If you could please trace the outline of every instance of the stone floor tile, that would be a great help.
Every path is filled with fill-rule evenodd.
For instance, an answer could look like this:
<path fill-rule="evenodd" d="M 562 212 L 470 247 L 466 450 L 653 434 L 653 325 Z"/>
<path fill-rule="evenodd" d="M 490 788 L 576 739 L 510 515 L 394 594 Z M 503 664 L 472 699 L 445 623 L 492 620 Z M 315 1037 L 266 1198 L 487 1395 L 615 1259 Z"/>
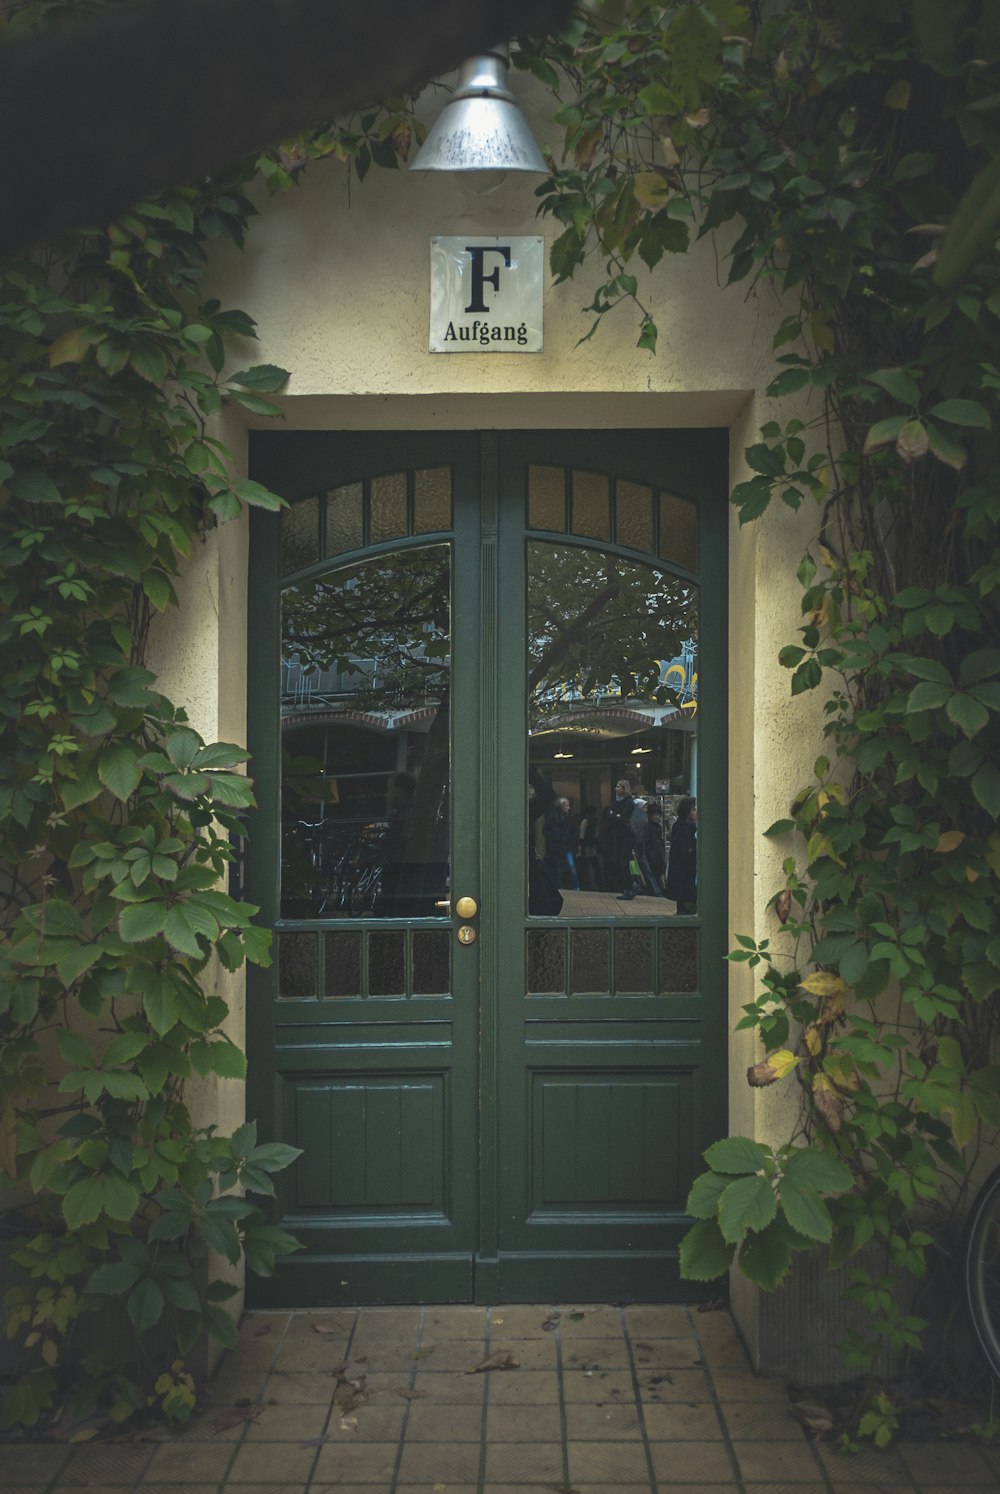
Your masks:
<path fill-rule="evenodd" d="M 320 1339 L 336 1337 L 347 1338 L 355 1325 L 359 1310 L 352 1308 L 345 1308 L 311 1312 L 297 1312 L 291 1313 L 286 1338 L 309 1338 Z M 324 1330 L 317 1332 L 317 1328 Z M 253 1317 L 260 1316 L 255 1313 Z"/>
<path fill-rule="evenodd" d="M 268 1336 L 279 1340 L 288 1329 L 294 1318 L 292 1312 L 281 1310 L 247 1311 L 240 1324 L 239 1337 L 241 1343 L 245 1340 L 250 1341 Z"/>
<path fill-rule="evenodd" d="M 411 1403 L 405 1429 L 406 1442 L 480 1442 L 482 1425 L 482 1404 L 461 1404 L 435 1403 L 429 1400 Z"/>
<path fill-rule="evenodd" d="M 962 1485 L 962 1494 L 996 1494 L 997 1486 L 995 1480 L 988 1484 Z M 920 1483 L 921 1494 L 955 1494 L 954 1485 L 935 1484 L 931 1485 Z"/>
<path fill-rule="evenodd" d="M 489 1405 L 487 1410 L 487 1423 L 486 1436 L 488 1442 L 558 1442 L 561 1437 L 561 1420 L 558 1404 L 530 1405 Z"/>
<path fill-rule="evenodd" d="M 699 1369 L 661 1370 L 643 1370 L 637 1376 L 640 1394 L 643 1401 L 658 1403 L 691 1403 L 711 1401 L 713 1397 L 711 1385 L 705 1372 Z"/>
<path fill-rule="evenodd" d="M 712 1379 L 718 1396 L 724 1407 L 727 1401 L 753 1401 L 784 1405 L 789 1403 L 785 1382 L 779 1379 L 759 1377 L 749 1370 L 742 1372 L 730 1369 L 712 1371 Z"/>
<path fill-rule="evenodd" d="M 400 1485 L 443 1483 L 449 1485 L 458 1482 L 476 1482 L 478 1478 L 481 1452 L 479 1442 L 458 1443 L 432 1442 L 410 1442 L 408 1438 L 404 1444 L 398 1479 Z"/>
<path fill-rule="evenodd" d="M 224 1476 L 234 1452 L 230 1445 L 211 1446 L 185 1443 L 175 1440 L 157 1447 L 145 1472 L 143 1487 L 147 1484 L 200 1484 L 220 1481 Z"/>
<path fill-rule="evenodd" d="M 481 1406 L 488 1378 L 486 1374 L 468 1375 L 463 1372 L 431 1371 L 425 1367 L 425 1361 L 420 1361 L 412 1389 L 420 1393 L 414 1404 L 427 1402 L 433 1404 L 473 1404 Z M 494 1395 L 498 1385 L 504 1385 L 516 1378 L 514 1374 L 492 1375 L 492 1391 Z M 393 1384 L 408 1387 L 403 1377 L 369 1376 L 369 1383 L 392 1379 Z M 381 1399 L 383 1393 L 380 1389 L 378 1393 Z"/>
<path fill-rule="evenodd" d="M 216 1494 L 218 1482 L 200 1485 L 169 1483 L 151 1483 L 144 1481 L 137 1486 L 137 1494 L 175 1494 L 179 1488 L 183 1490 L 183 1494 Z M 52 1494 L 69 1494 L 68 1489 L 55 1489 Z M 280 1494 L 272 1486 L 267 1494 Z M 101 1494 L 101 1490 L 95 1490 L 93 1494 Z M 295 1494 L 301 1494 L 300 1490 Z"/>
<path fill-rule="evenodd" d="M 551 1330 L 542 1327 L 550 1315 L 563 1312 L 562 1308 L 548 1308 L 543 1305 L 531 1306 L 497 1307 L 492 1310 L 491 1319 L 491 1330 L 494 1337 L 525 1339 L 536 1338 L 544 1339 L 551 1336 Z"/>
<path fill-rule="evenodd" d="M 716 1409 L 711 1402 L 691 1404 L 644 1404 L 643 1417 L 648 1437 L 654 1441 L 680 1440 L 685 1441 L 710 1441 L 722 1438 L 723 1432 Z"/>
<path fill-rule="evenodd" d="M 820 1459 L 833 1483 L 847 1486 L 861 1484 L 903 1486 L 911 1484 L 910 1473 L 898 1452 L 893 1449 L 882 1451 L 871 1447 L 863 1448 L 860 1452 L 852 1454 L 838 1452 L 833 1445 L 819 1443 L 818 1448 Z"/>
<path fill-rule="evenodd" d="M 86 1486 L 131 1487 L 144 1471 L 151 1458 L 153 1450 L 151 1445 L 135 1447 L 126 1445 L 106 1443 L 77 1447 L 68 1465 L 59 1472 L 60 1483 L 67 1486 Z"/>
<path fill-rule="evenodd" d="M 6 1488 L 7 1484 L 45 1484 L 56 1476 L 72 1455 L 72 1450 L 62 1445 L 24 1443 L 0 1445 L 0 1487 Z"/>
<path fill-rule="evenodd" d="M 856 1483 L 844 1483 L 835 1478 L 830 1486 L 835 1494 L 915 1494 L 916 1486 L 908 1479 L 903 1483 L 890 1483 L 885 1481 Z M 950 1490 L 939 1489 L 935 1494 L 953 1494 Z M 759 1494 L 758 1486 L 752 1486 L 755 1494 Z M 975 1494 L 979 1494 L 977 1486 L 971 1486 Z M 991 1489 L 990 1494 L 995 1494 L 995 1486 Z"/>
<path fill-rule="evenodd" d="M 421 1309 L 417 1307 L 364 1307 L 359 1310 L 357 1331 L 369 1337 L 389 1337 L 393 1339 L 417 1340 L 421 1319 Z"/>
<path fill-rule="evenodd" d="M 560 1442 L 554 1441 L 550 1443 L 534 1443 L 522 1445 L 498 1442 L 487 1446 L 485 1482 L 489 1484 L 525 1484 L 542 1486 L 563 1481 L 563 1456 Z"/>
<path fill-rule="evenodd" d="M 735 1483 L 733 1465 L 723 1442 L 714 1440 L 696 1441 L 650 1442 L 650 1452 L 657 1477 L 665 1487 L 672 1489 L 673 1483 L 710 1481 Z"/>
<path fill-rule="evenodd" d="M 423 1340 L 440 1338 L 485 1339 L 487 1316 L 486 1309 L 480 1306 L 431 1306 L 426 1309 L 423 1327 Z"/>
<path fill-rule="evenodd" d="M 616 1440 L 570 1443 L 568 1450 L 570 1480 L 572 1484 L 583 1483 L 618 1483 L 624 1486 L 637 1485 L 649 1488 L 649 1468 L 645 1447 L 641 1441 Z"/>
<path fill-rule="evenodd" d="M 237 1368 L 233 1359 L 229 1357 L 216 1376 L 205 1385 L 205 1399 L 208 1404 L 217 1406 L 232 1405 L 242 1401 L 256 1401 L 260 1397 L 267 1380 L 267 1372 L 260 1370 L 245 1373 Z"/>
<path fill-rule="evenodd" d="M 576 1338 L 566 1341 L 561 1349 L 564 1371 L 579 1369 L 599 1369 L 603 1370 L 626 1369 L 630 1367 L 628 1348 L 623 1337 L 606 1338 Z"/>
<path fill-rule="evenodd" d="M 345 1352 L 340 1358 L 348 1360 L 348 1373 L 353 1376 L 362 1373 L 398 1373 L 413 1369 L 420 1360 L 415 1357 L 418 1351 L 416 1341 L 402 1340 L 397 1343 L 387 1338 L 377 1339 L 356 1339 L 352 1345 L 349 1359 Z"/>
<path fill-rule="evenodd" d="M 292 1404 L 267 1405 L 247 1426 L 246 1434 L 248 1441 L 285 1442 L 297 1442 L 320 1435 L 324 1431 L 330 1407 L 325 1404 Z"/>
<path fill-rule="evenodd" d="M 383 1443 L 398 1439 L 401 1434 L 406 1413 L 405 1406 L 401 1402 L 396 1406 L 383 1405 L 377 1406 L 367 1403 L 350 1412 L 341 1413 L 336 1407 L 330 1418 L 326 1435 L 328 1441 L 339 1445 L 345 1442 L 378 1442 Z"/>
<path fill-rule="evenodd" d="M 342 1485 L 381 1485 L 380 1494 L 388 1490 L 396 1464 L 398 1449 L 397 1442 L 379 1444 L 374 1443 L 340 1444 L 321 1447 L 311 1488 L 315 1490 L 318 1485 L 330 1485 L 338 1488 Z M 365 1494 L 373 1494 L 369 1486 Z"/>
<path fill-rule="evenodd" d="M 410 1350 L 410 1362 L 418 1363 L 423 1371 L 457 1370 L 462 1372 L 473 1369 L 487 1357 L 487 1350 L 483 1339 L 442 1339 L 437 1337 L 429 1339 L 426 1334 L 419 1348 Z"/>
<path fill-rule="evenodd" d="M 182 1432 L 174 1435 L 170 1440 L 181 1440 L 185 1442 L 214 1444 L 233 1443 L 242 1439 L 247 1424 L 259 1410 L 259 1402 L 250 1406 L 237 1408 L 223 1407 L 211 1407 L 185 1425 Z M 229 1426 L 230 1412 L 239 1412 L 239 1420 L 233 1420 L 233 1424 Z M 220 1426 L 215 1425 L 216 1421 L 222 1422 Z"/>
<path fill-rule="evenodd" d="M 520 1369 L 512 1372 L 496 1372 L 468 1377 L 471 1382 L 488 1381 L 489 1405 L 541 1405 L 557 1403 L 559 1399 L 559 1381 L 554 1371 Z"/>
<path fill-rule="evenodd" d="M 712 1369 L 729 1369 L 752 1372 L 749 1357 L 742 1343 L 734 1335 L 731 1339 L 719 1338 L 706 1341 L 701 1339 L 699 1346 L 699 1358 Z"/>
<path fill-rule="evenodd" d="M 346 1337 L 338 1339 L 322 1338 L 286 1340 L 278 1349 L 272 1365 L 274 1373 L 287 1373 L 328 1372 L 335 1366 L 344 1362 L 348 1357 L 348 1341 Z M 351 1358 L 355 1357 L 352 1347 Z"/>
<path fill-rule="evenodd" d="M 569 1441 L 605 1441 L 619 1437 L 629 1440 L 642 1437 L 638 1408 L 633 1403 L 571 1404 L 566 1406 L 567 1437 Z"/>
<path fill-rule="evenodd" d="M 806 1486 L 813 1484 L 824 1485 L 823 1474 L 810 1446 L 803 1439 L 798 1442 L 758 1442 L 732 1441 L 742 1475 L 747 1482 L 796 1482 Z"/>
<path fill-rule="evenodd" d="M 560 1313 L 559 1332 L 564 1341 L 578 1338 L 595 1339 L 605 1339 L 623 1336 L 622 1315 L 620 1309 L 608 1307 L 564 1308 L 554 1309 Z"/>
<path fill-rule="evenodd" d="M 977 1448 L 966 1444 L 907 1443 L 898 1444 L 898 1450 L 911 1474 L 920 1485 L 936 1483 L 954 1485 L 956 1489 L 993 1481 L 990 1467 Z"/>
<path fill-rule="evenodd" d="M 731 1437 L 740 1440 L 781 1440 L 799 1442 L 804 1438 L 803 1428 L 790 1408 L 765 1402 L 728 1402 L 723 1407 L 724 1421 Z"/>
<path fill-rule="evenodd" d="M 632 1340 L 632 1349 L 637 1370 L 640 1374 L 649 1369 L 676 1369 L 696 1367 L 702 1363 L 701 1349 L 694 1339 L 679 1338 L 658 1340 L 641 1338 Z"/>
<path fill-rule="evenodd" d="M 638 1306 L 627 1307 L 625 1314 L 628 1331 L 633 1338 L 671 1338 L 692 1336 L 692 1321 L 687 1308 L 675 1305 L 655 1306 Z"/>
<path fill-rule="evenodd" d="M 302 1447 L 283 1442 L 265 1443 L 244 1443 L 237 1451 L 232 1467 L 226 1478 L 227 1486 L 245 1483 L 288 1483 L 307 1480 L 316 1457 L 316 1447 Z"/>
<path fill-rule="evenodd" d="M 297 1373 L 286 1372 L 272 1375 L 266 1383 L 261 1399 L 266 1403 L 272 1401 L 282 1405 L 291 1404 L 302 1404 L 329 1405 L 332 1401 L 338 1383 L 335 1377 L 329 1373 L 313 1371 Z"/>
<path fill-rule="evenodd" d="M 564 1370 L 563 1383 L 566 1402 L 587 1404 L 619 1402 L 633 1404 L 635 1399 L 631 1373 L 627 1371 L 612 1371 L 590 1372 L 578 1370 Z"/>
<path fill-rule="evenodd" d="M 556 1369 L 556 1344 L 553 1335 L 547 1334 L 538 1339 L 530 1340 L 519 1340 L 494 1334 L 490 1341 L 489 1350 L 490 1354 L 509 1351 L 522 1369 Z M 507 1372 L 497 1371 L 491 1373 L 500 1374 Z"/>

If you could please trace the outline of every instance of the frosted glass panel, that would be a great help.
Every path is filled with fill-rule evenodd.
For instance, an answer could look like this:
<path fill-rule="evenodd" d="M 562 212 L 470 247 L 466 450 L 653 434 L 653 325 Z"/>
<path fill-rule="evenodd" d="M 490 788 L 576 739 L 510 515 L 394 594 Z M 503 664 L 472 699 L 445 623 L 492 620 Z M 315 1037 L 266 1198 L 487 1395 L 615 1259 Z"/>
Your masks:
<path fill-rule="evenodd" d="M 450 990 L 451 984 L 450 958 L 452 934 L 448 930 L 416 930 L 413 935 L 413 975 L 412 986 L 414 995 L 443 994 Z"/>
<path fill-rule="evenodd" d="M 599 539 L 610 539 L 609 479 L 605 476 L 593 473 L 574 471 L 572 475 L 572 532 L 577 535 Z"/>
<path fill-rule="evenodd" d="M 653 552 L 653 515 L 652 490 L 647 486 L 619 480 L 617 487 L 616 540 L 621 544 L 633 549 L 649 552 Z"/>
<path fill-rule="evenodd" d="M 277 935 L 278 991 L 280 999 L 310 999 L 316 997 L 317 977 L 317 936 L 311 932 L 283 933 Z"/>
<path fill-rule="evenodd" d="M 565 532 L 565 485 L 564 470 L 560 467 L 534 465 L 528 468 L 528 506 L 529 528 Z"/>
<path fill-rule="evenodd" d="M 280 534 L 282 574 L 287 574 L 311 564 L 319 558 L 319 501 L 317 497 L 310 497 L 282 511 Z"/>
<path fill-rule="evenodd" d="M 356 932 L 327 932 L 325 936 L 325 956 L 324 997 L 333 999 L 356 997 L 361 995 L 361 934 Z"/>
<path fill-rule="evenodd" d="M 406 474 L 401 472 L 372 479 L 370 505 L 370 536 L 372 544 L 404 536 L 407 532 L 407 509 Z"/>
<path fill-rule="evenodd" d="M 697 931 L 692 928 L 664 929 L 660 931 L 660 960 L 659 989 L 661 993 L 695 992 L 698 987 L 697 960 Z"/>
<path fill-rule="evenodd" d="M 551 930 L 533 930 L 528 932 L 528 971 L 527 978 L 528 994 L 563 994 L 565 990 L 565 942 L 562 932 Z"/>
<path fill-rule="evenodd" d="M 571 993 L 576 994 L 609 994 L 610 988 L 609 933 L 605 930 L 572 929 L 571 934 Z"/>
<path fill-rule="evenodd" d="M 616 993 L 651 993 L 653 976 L 652 966 L 653 946 L 653 930 L 648 928 L 638 929 L 620 929 L 615 930 L 615 977 L 614 984 Z"/>
<path fill-rule="evenodd" d="M 660 496 L 660 530 L 659 553 L 661 558 L 670 560 L 693 571 L 698 569 L 698 539 L 697 508 L 692 502 L 661 491 Z"/>
<path fill-rule="evenodd" d="M 425 533 L 450 529 L 452 521 L 452 474 L 450 466 L 415 471 L 414 477 L 414 533 Z"/>
<path fill-rule="evenodd" d="M 337 488 L 328 493 L 326 498 L 327 512 L 326 554 L 337 554 L 361 548 L 363 541 L 363 507 L 362 484 L 354 483 Z"/>
<path fill-rule="evenodd" d="M 368 951 L 369 966 L 368 975 L 368 992 L 371 997 L 405 994 L 405 961 L 404 957 L 405 937 L 402 931 L 396 932 L 381 931 L 369 934 Z"/>

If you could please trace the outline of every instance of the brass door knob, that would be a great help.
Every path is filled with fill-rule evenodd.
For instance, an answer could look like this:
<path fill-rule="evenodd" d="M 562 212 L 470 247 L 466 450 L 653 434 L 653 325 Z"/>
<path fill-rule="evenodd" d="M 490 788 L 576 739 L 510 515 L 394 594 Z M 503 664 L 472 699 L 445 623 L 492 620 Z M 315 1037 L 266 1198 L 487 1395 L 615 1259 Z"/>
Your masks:
<path fill-rule="evenodd" d="M 479 910 L 478 905 L 474 898 L 467 896 L 463 896 L 456 901 L 454 910 L 458 917 L 464 920 L 472 919 L 476 916 Z"/>

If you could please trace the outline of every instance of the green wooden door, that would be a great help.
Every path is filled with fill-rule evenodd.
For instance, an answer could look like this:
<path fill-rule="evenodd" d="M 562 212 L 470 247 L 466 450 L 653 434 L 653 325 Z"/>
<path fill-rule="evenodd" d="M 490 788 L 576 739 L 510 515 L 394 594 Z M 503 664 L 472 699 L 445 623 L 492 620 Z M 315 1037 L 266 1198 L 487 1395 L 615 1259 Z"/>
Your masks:
<path fill-rule="evenodd" d="M 251 542 L 250 741 L 259 802 L 248 846 L 247 892 L 275 931 L 275 966 L 251 973 L 248 997 L 251 1112 L 264 1133 L 304 1149 L 283 1182 L 282 1221 L 307 1248 L 250 1291 L 257 1304 L 314 1305 L 345 1302 L 679 1299 L 692 1293 L 676 1272 L 685 1196 L 702 1150 L 725 1125 L 725 434 L 720 432 L 569 432 L 512 433 L 270 433 L 253 436 L 251 473 L 290 500 L 283 516 L 255 515 Z M 694 796 L 701 823 L 673 830 L 665 879 L 662 828 Z M 629 820 L 614 786 L 630 780 Z"/>

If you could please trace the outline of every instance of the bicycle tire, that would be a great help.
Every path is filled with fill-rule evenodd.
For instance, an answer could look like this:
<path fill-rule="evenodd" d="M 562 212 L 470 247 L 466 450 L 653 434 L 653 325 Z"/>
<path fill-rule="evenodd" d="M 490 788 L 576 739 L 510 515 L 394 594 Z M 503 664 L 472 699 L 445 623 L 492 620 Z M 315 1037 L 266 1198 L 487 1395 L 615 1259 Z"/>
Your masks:
<path fill-rule="evenodd" d="M 1000 1166 L 985 1182 L 975 1200 L 967 1221 L 964 1257 L 965 1294 L 971 1322 L 986 1359 L 995 1377 L 1000 1381 Z"/>

